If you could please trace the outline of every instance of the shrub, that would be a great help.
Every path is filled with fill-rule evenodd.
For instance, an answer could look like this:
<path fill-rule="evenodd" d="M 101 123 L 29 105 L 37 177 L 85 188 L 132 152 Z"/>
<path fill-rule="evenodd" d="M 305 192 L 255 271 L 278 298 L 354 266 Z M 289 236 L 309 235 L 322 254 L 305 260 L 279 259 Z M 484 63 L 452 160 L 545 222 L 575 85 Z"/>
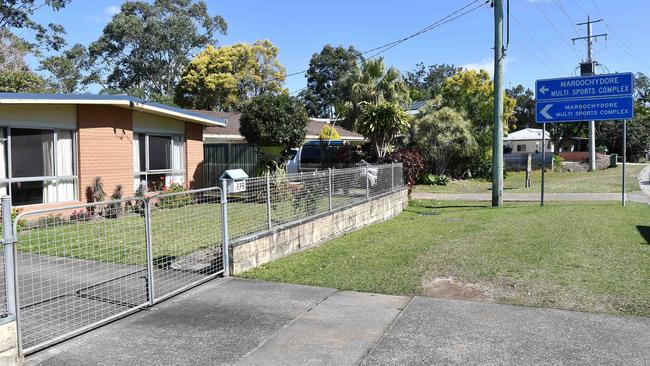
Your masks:
<path fill-rule="evenodd" d="M 170 208 L 181 207 L 186 206 L 192 203 L 193 199 L 191 194 L 187 193 L 188 194 L 178 194 L 167 196 L 161 196 L 157 206 L 164 208 Z M 174 193 L 185 192 L 184 186 L 178 183 L 172 183 L 163 190 L 162 194 L 170 193 Z"/>
<path fill-rule="evenodd" d="M 404 148 L 396 151 L 390 154 L 385 160 L 388 162 L 402 163 L 404 176 L 408 187 L 409 195 L 416 182 L 417 177 L 426 169 L 426 165 L 421 153 L 418 150 L 410 148 Z"/>
<path fill-rule="evenodd" d="M 341 137 L 335 127 L 329 124 L 324 124 L 319 134 L 319 140 L 323 142 L 332 141 L 340 141 Z"/>
<path fill-rule="evenodd" d="M 14 208 L 12 208 L 11 213 L 11 219 L 12 223 L 14 222 L 17 217 L 22 211 L 22 209 Z M 18 222 L 16 226 L 18 232 L 22 231 L 27 225 L 27 224 L 26 220 L 21 218 Z"/>
<path fill-rule="evenodd" d="M 561 172 L 562 170 L 562 164 L 564 161 L 564 159 L 559 155 L 554 155 L 553 160 L 553 171 L 557 172 Z"/>
<path fill-rule="evenodd" d="M 431 173 L 427 173 L 427 174 L 422 175 L 420 179 L 422 184 L 435 185 L 446 185 L 449 183 L 450 179 L 448 176 L 444 175 L 435 175 Z"/>
<path fill-rule="evenodd" d="M 294 214 L 304 216 L 302 217 L 314 215 L 317 211 L 319 202 L 323 197 L 327 197 L 327 181 L 324 175 L 316 171 L 309 176 L 306 176 L 300 189 L 300 195 L 293 198 L 292 203 Z"/>
<path fill-rule="evenodd" d="M 309 122 L 307 112 L 301 102 L 296 99 L 284 94 L 276 95 L 265 94 L 253 98 L 244 106 L 240 120 L 241 121 L 240 132 L 250 144 L 260 147 L 278 147 L 273 154 L 269 153 L 265 157 L 267 161 L 276 161 L 278 164 L 281 157 L 276 150 L 280 152 L 289 148 L 302 145 L 305 138 L 307 126 Z"/>

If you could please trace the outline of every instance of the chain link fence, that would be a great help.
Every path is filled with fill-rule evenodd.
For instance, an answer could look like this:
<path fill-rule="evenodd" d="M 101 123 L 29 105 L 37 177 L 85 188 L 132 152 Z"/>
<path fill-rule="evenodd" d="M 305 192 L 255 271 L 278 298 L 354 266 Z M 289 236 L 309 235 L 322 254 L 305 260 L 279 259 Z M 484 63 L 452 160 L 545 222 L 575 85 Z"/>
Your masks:
<path fill-rule="evenodd" d="M 133 198 L 23 212 L 12 221 L 10 199 L 3 196 L 3 231 L 10 230 L 4 238 L 9 259 L 2 257 L 0 275 L 11 274 L 10 278 L 0 278 L 0 306 L 4 314 L 15 315 L 18 321 L 19 348 L 23 354 L 32 352 L 153 304 L 221 274 L 227 274 L 228 240 L 242 240 L 290 223 L 301 221 L 329 211 L 354 205 L 403 188 L 402 164 L 391 164 L 312 172 L 286 175 L 282 173 L 246 179 L 246 189 L 239 193 L 226 194 L 218 187 L 160 194 L 145 198 Z"/>

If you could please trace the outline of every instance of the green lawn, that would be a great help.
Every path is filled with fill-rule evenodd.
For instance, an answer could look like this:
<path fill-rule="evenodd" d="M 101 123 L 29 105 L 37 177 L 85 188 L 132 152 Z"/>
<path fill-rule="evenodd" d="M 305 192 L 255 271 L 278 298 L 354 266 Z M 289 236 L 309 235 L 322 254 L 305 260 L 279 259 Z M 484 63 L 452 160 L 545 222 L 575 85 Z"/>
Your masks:
<path fill-rule="evenodd" d="M 393 294 L 421 295 L 427 293 L 434 278 L 450 278 L 480 289 L 485 301 L 576 310 L 650 316 L 650 206 L 632 203 L 625 208 L 613 203 L 571 203 L 551 202 L 542 208 L 534 203 L 512 203 L 501 209 L 494 209 L 482 203 L 413 201 L 407 210 L 392 220 L 357 231 L 313 249 L 278 260 L 246 273 L 242 277 L 337 288 L 347 290 Z"/>
<path fill-rule="evenodd" d="M 621 191 L 621 183 L 622 167 L 611 168 L 594 172 L 545 172 L 545 191 L 551 193 L 615 193 Z M 414 192 L 449 193 L 488 193 L 491 189 L 491 181 L 469 179 L 467 180 L 453 180 L 445 186 L 429 185 L 419 185 L 414 188 Z M 504 193 L 523 193 L 540 192 L 541 186 L 541 170 L 533 171 L 530 188 L 525 188 L 525 172 L 508 172 L 504 184 Z M 635 165 L 627 165 L 626 170 L 627 182 L 626 186 L 628 191 L 639 191 L 638 175 L 645 166 Z"/>
<path fill-rule="evenodd" d="M 138 213 L 132 212 L 113 218 L 104 218 L 100 217 L 85 221 L 70 221 L 65 217 L 52 216 L 42 220 L 32 220 L 32 224 L 18 233 L 17 251 L 122 264 L 146 265 L 146 242 L 144 218 Z M 213 202 L 180 207 L 152 208 L 151 220 L 152 250 L 154 261 L 181 257 L 208 248 L 219 248 L 222 242 L 221 219 L 221 205 Z M 229 236 L 231 240 L 268 230 L 268 207 L 266 203 L 234 200 L 228 204 Z M 290 201 L 275 203 L 271 206 L 273 225 L 278 225 L 307 217 L 315 213 L 326 211 L 329 205 L 327 196 L 311 201 L 311 205 L 295 205 Z M 334 196 L 332 204 L 337 207 L 352 203 L 350 196 Z M 365 199 L 365 194 L 358 199 Z"/>

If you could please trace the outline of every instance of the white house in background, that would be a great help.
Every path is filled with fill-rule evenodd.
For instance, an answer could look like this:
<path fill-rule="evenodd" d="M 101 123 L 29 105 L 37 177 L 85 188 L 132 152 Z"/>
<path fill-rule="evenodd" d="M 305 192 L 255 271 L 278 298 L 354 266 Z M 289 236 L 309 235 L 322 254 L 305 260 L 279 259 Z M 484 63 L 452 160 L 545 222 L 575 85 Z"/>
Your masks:
<path fill-rule="evenodd" d="M 514 154 L 541 153 L 542 141 L 542 129 L 525 128 L 521 130 L 509 133 L 507 137 L 504 138 L 504 148 L 511 148 L 511 153 Z M 550 133 L 546 131 L 547 152 L 554 152 L 554 147 L 552 142 L 550 142 Z"/>

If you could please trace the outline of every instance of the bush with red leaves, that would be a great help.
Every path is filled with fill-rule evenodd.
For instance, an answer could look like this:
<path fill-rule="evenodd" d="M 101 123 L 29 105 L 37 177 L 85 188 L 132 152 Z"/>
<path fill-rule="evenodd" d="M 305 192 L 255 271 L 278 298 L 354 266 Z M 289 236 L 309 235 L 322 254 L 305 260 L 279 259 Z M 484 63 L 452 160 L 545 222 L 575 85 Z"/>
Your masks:
<path fill-rule="evenodd" d="M 426 163 L 421 153 L 417 149 L 409 148 L 405 148 L 394 151 L 385 158 L 386 163 L 394 162 L 395 163 L 403 163 L 403 171 L 406 182 L 408 186 L 408 193 L 410 194 L 413 186 L 416 184 L 417 177 L 422 173 L 426 171 Z"/>

